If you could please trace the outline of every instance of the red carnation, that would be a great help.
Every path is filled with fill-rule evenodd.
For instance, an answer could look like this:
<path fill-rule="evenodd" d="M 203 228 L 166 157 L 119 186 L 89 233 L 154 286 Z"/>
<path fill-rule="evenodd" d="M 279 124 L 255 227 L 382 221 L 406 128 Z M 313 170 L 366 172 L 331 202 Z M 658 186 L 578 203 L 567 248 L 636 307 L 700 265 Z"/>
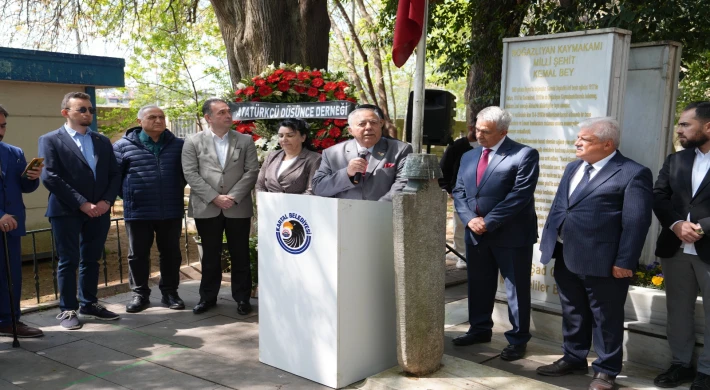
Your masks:
<path fill-rule="evenodd" d="M 278 76 L 279 75 L 283 74 L 284 72 L 284 70 L 282 69 L 278 69 L 276 70 L 275 70 L 273 74 Z"/>
<path fill-rule="evenodd" d="M 316 88 L 310 87 L 312 88 L 308 88 L 307 95 L 308 93 L 308 96 L 314 97 L 318 95 L 318 89 Z"/>
<path fill-rule="evenodd" d="M 349 97 L 345 100 L 355 103 L 357 103 L 357 100 L 353 97 Z"/>
<path fill-rule="evenodd" d="M 254 81 L 254 85 L 258 87 L 264 86 L 266 83 L 266 81 L 264 79 L 260 78 L 256 78 Z"/>
<path fill-rule="evenodd" d="M 262 100 L 258 97 L 255 97 L 250 100 L 256 102 L 261 101 Z"/>
<path fill-rule="evenodd" d="M 256 141 L 260 139 L 261 138 L 260 136 L 256 134 L 252 134 L 253 141 Z"/>
<path fill-rule="evenodd" d="M 340 91 L 336 91 L 334 94 L 335 98 L 339 100 L 342 100 L 346 98 L 346 94 L 344 92 Z"/>
<path fill-rule="evenodd" d="M 322 140 L 321 145 L 323 149 L 326 149 L 334 145 L 335 145 L 336 142 L 334 138 L 326 138 Z"/>
<path fill-rule="evenodd" d="M 337 138 L 341 136 L 341 131 L 338 127 L 334 127 L 330 129 L 328 133 L 330 137 L 335 138 Z"/>
<path fill-rule="evenodd" d="M 312 144 L 315 148 L 319 148 L 321 145 L 321 141 L 317 139 L 313 139 L 315 140 L 312 140 Z"/>
<path fill-rule="evenodd" d="M 297 76 L 299 80 L 304 81 L 304 80 L 308 80 L 310 77 L 309 72 L 303 71 L 301 72 L 299 72 Z"/>
<path fill-rule="evenodd" d="M 344 81 L 341 81 L 337 83 L 339 88 L 343 89 L 349 86 L 349 84 L 348 83 Z"/>
<path fill-rule="evenodd" d="M 263 85 L 265 86 L 261 86 L 258 91 L 259 95 L 263 97 L 270 95 L 273 91 L 269 86 Z"/>
<path fill-rule="evenodd" d="M 246 96 L 250 96 L 254 94 L 255 92 L 255 88 L 253 86 L 249 86 L 244 89 L 244 93 Z"/>
<path fill-rule="evenodd" d="M 328 82 L 324 85 L 323 89 L 327 92 L 335 90 L 337 87 L 337 83 L 335 82 Z"/>
<path fill-rule="evenodd" d="M 327 95 L 325 93 L 321 93 L 319 96 L 318 100 L 321 102 L 325 102 L 327 98 Z"/>
<path fill-rule="evenodd" d="M 331 124 L 333 120 L 331 119 L 328 119 L 324 120 L 323 124 L 326 125 L 327 125 Z"/>
<path fill-rule="evenodd" d="M 243 100 L 241 97 L 237 97 L 235 100 L 235 102 L 242 102 Z"/>
<path fill-rule="evenodd" d="M 273 74 L 269 76 L 268 76 L 266 80 L 269 83 L 274 83 L 276 82 L 281 78 L 277 75 Z"/>
<path fill-rule="evenodd" d="M 283 80 L 279 82 L 277 86 L 278 90 L 279 90 L 283 92 L 289 91 L 288 90 L 290 86 L 289 82 L 285 80 Z"/>
<path fill-rule="evenodd" d="M 319 130 L 316 134 L 317 137 L 320 138 L 324 137 L 327 131 L 326 129 L 323 129 Z"/>
<path fill-rule="evenodd" d="M 347 121 L 345 120 L 340 119 L 336 119 L 333 121 L 335 125 L 339 127 L 343 127 L 347 125 Z"/>
<path fill-rule="evenodd" d="M 321 78 L 317 78 L 312 80 L 311 85 L 314 87 L 320 87 L 324 85 L 324 80 Z"/>
<path fill-rule="evenodd" d="M 295 91 L 299 93 L 303 93 L 307 91 L 307 88 L 301 85 L 295 85 L 294 88 Z"/>
<path fill-rule="evenodd" d="M 235 95 L 238 95 L 242 93 L 243 91 L 243 89 L 239 89 L 235 91 Z"/>
<path fill-rule="evenodd" d="M 314 70 L 309 74 L 313 77 L 321 77 L 322 75 L 322 73 L 318 70 Z"/>
<path fill-rule="evenodd" d="M 291 80 L 297 77 L 296 73 L 292 71 L 284 71 L 283 74 L 282 79 L 285 80 Z"/>

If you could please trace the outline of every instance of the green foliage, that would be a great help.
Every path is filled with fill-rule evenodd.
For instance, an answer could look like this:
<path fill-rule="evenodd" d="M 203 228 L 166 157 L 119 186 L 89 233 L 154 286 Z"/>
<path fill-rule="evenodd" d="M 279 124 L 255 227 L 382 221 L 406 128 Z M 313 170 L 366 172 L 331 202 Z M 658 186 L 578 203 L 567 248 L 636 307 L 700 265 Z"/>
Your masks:
<path fill-rule="evenodd" d="M 697 101 L 710 100 L 710 51 L 706 51 L 696 60 L 687 64 L 684 70 L 684 76 L 680 82 L 679 89 L 679 94 L 676 106 L 676 111 L 678 115 L 682 112 L 682 109 L 690 103 Z"/>
<path fill-rule="evenodd" d="M 98 127 L 98 131 L 110 139 L 115 135 L 124 131 L 136 125 L 136 118 L 138 109 L 134 108 L 109 108 L 105 109 L 99 108 L 97 120 L 100 124 Z"/>

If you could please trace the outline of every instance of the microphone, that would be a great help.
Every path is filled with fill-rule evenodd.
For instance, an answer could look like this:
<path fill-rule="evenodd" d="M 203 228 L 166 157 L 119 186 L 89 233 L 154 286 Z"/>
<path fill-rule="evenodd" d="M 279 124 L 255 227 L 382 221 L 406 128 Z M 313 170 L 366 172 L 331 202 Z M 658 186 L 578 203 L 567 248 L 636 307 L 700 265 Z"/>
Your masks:
<path fill-rule="evenodd" d="M 356 172 L 353 178 L 353 183 L 358 185 L 362 178 L 362 172 Z M 367 156 L 369 152 L 366 148 L 361 148 L 359 151 L 358 157 L 361 158 L 366 159 Z"/>

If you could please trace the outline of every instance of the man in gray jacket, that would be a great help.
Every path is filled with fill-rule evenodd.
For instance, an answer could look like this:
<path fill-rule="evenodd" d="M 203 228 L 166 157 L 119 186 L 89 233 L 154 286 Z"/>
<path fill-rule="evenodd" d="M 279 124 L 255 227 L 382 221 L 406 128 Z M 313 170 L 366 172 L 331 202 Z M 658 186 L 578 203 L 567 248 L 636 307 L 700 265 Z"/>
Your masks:
<path fill-rule="evenodd" d="M 407 155 L 413 152 L 411 145 L 400 141 L 382 137 L 383 120 L 373 108 L 357 108 L 348 115 L 349 130 L 354 139 L 333 146 L 323 151 L 321 164 L 312 181 L 312 187 L 315 195 L 336 198 L 382 201 L 392 201 L 393 194 L 402 191 L 408 181 L 402 175 Z M 359 173 L 360 179 L 355 177 Z"/>
<path fill-rule="evenodd" d="M 222 238 L 226 233 L 227 245 L 231 259 L 231 280 L 232 297 L 238 304 L 237 312 L 241 315 L 250 314 L 251 275 L 249 253 L 249 234 L 253 210 L 251 192 L 255 185 L 259 170 L 255 145 L 251 137 L 231 130 L 232 118 L 228 104 L 222 99 L 213 98 L 206 101 L 201 109 L 210 128 L 189 137 L 185 142 L 182 153 L 182 165 L 185 178 L 191 188 L 188 215 L 194 217 L 198 233 L 201 238 L 203 251 L 202 264 L 202 279 L 200 287 L 200 302 L 192 309 L 195 314 L 203 313 L 216 304 L 222 276 L 221 262 Z"/>

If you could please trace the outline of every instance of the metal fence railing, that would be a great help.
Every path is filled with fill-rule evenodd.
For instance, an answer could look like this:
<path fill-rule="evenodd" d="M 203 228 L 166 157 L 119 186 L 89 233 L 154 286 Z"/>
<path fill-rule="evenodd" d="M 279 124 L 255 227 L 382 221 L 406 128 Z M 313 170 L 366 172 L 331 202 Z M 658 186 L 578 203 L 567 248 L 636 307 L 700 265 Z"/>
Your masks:
<path fill-rule="evenodd" d="M 53 292 L 56 300 L 58 297 L 57 270 L 57 264 L 58 258 L 56 250 L 54 235 L 51 228 L 46 228 L 27 231 L 27 235 L 31 236 L 32 248 L 33 275 L 34 283 L 35 297 L 38 304 L 40 303 L 40 285 L 39 262 L 37 247 L 37 235 L 43 233 L 50 232 L 51 238 L 51 264 Z M 111 219 L 112 226 L 109 235 L 115 232 L 117 245 L 117 265 L 120 283 L 124 282 L 123 252 L 121 242 L 121 235 L 119 222 L 124 220 L 123 216 Z M 184 242 L 185 260 L 190 266 L 189 245 L 190 237 L 188 231 L 188 222 L 186 208 L 183 215 L 184 231 Z M 109 279 L 109 268 L 107 260 L 107 250 L 104 248 L 102 259 L 103 273 L 103 284 L 108 287 Z"/>

